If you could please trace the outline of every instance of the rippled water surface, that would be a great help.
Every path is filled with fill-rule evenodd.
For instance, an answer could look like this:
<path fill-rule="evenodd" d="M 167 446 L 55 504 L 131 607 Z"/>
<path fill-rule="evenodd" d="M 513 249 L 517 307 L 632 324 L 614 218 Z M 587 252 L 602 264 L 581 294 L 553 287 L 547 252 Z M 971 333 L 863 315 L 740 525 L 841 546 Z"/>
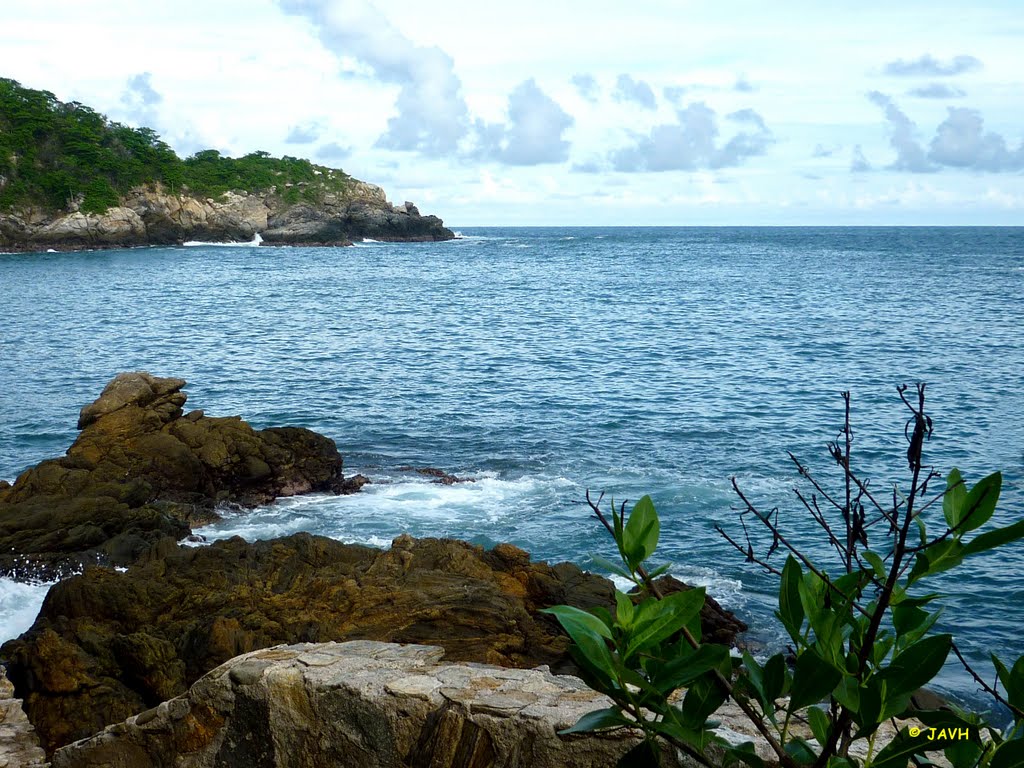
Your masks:
<path fill-rule="evenodd" d="M 771 582 L 736 558 L 713 530 L 715 523 L 738 530 L 731 476 L 760 503 L 780 506 L 785 523 L 798 535 L 814 533 L 793 502 L 790 449 L 826 478 L 831 474 L 824 446 L 841 428 L 841 389 L 853 390 L 854 460 L 876 483 L 907 482 L 903 411 L 894 386 L 926 380 L 936 428 L 927 455 L 940 471 L 959 465 L 972 482 L 993 469 L 1004 470 L 1003 523 L 1024 514 L 1024 229 L 903 228 L 899 229 L 519 229 L 466 229 L 464 239 L 438 244 L 363 244 L 344 249 L 188 248 L 0 256 L 0 477 L 12 478 L 27 465 L 63 452 L 74 438 L 77 413 L 117 371 L 137 369 L 187 378 L 191 406 L 215 415 L 242 414 L 256 426 L 305 425 L 334 437 L 352 470 L 378 480 L 357 497 L 292 499 L 246 514 L 230 513 L 206 535 L 263 538 L 303 530 L 384 546 L 399 532 L 518 543 L 540 558 L 585 561 L 590 551 L 611 552 L 580 501 L 587 487 L 627 499 L 651 492 L 663 517 L 663 554 L 756 625 L 770 643 Z M 1017 546 L 970 565 L 969 577 L 948 585 L 949 618 L 977 659 L 988 646 L 1010 656 L 1024 652 L 1024 547 Z M 440 467 L 478 482 L 445 487 L 399 469 L 407 465 Z M 0 620 L 31 611 L 9 584 L 0 589 Z M 970 681 L 950 669 L 945 687 L 970 698 Z"/>

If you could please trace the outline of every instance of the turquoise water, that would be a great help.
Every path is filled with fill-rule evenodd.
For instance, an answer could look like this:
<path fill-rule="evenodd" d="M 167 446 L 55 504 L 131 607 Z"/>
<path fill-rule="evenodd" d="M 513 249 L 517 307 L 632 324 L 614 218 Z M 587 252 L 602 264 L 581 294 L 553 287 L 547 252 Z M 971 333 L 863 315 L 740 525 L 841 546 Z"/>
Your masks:
<path fill-rule="evenodd" d="M 205 247 L 0 256 L 0 476 L 10 479 L 28 465 L 63 452 L 74 438 L 77 413 L 117 371 L 139 369 L 187 378 L 190 406 L 214 415 L 242 414 L 255 425 L 307 425 L 336 439 L 350 472 L 361 471 L 379 481 L 357 497 L 304 497 L 245 514 L 229 513 L 205 535 L 265 538 L 301 530 L 383 545 L 400 532 L 515 543 L 542 559 L 585 561 L 591 551 L 611 552 L 581 500 L 587 487 L 623 499 L 651 493 L 663 517 L 662 554 L 757 626 L 758 636 L 771 643 L 771 581 L 742 562 L 712 530 L 716 523 L 739 530 L 730 476 L 767 508 L 778 504 L 789 529 L 812 537 L 811 521 L 800 515 L 790 490 L 797 480 L 785 452 L 791 449 L 826 478 L 832 471 L 823 445 L 841 429 L 841 389 L 853 390 L 854 460 L 878 487 L 908 481 L 898 383 L 926 381 L 936 429 L 926 455 L 941 472 L 958 465 L 972 482 L 993 469 L 1004 470 L 1003 522 L 1024 514 L 1024 229 L 517 228 L 465 230 L 463 239 L 437 244 L 363 244 L 343 249 Z M 948 602 L 972 656 L 981 659 L 989 646 L 1008 656 L 1024 653 L 1024 547 L 1018 546 L 970 565 L 970 579 L 950 584 Z M 436 466 L 478 482 L 444 488 L 400 469 L 404 465 Z M 945 688 L 970 699 L 970 682 L 950 669 Z"/>

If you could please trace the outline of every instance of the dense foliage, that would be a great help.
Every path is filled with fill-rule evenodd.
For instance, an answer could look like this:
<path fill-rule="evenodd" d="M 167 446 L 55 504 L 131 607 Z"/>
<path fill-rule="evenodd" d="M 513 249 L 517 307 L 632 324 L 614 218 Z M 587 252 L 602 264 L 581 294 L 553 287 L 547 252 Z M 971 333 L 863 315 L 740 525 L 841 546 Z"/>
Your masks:
<path fill-rule="evenodd" d="M 915 400 L 899 393 L 912 414 L 906 426 L 910 486 L 892 485 L 879 493 L 852 468 L 848 393 L 843 445 L 838 439 L 828 449 L 846 477 L 839 492 L 827 491 L 797 459 L 793 459 L 812 492 L 795 494 L 825 535 L 839 562 L 831 572 L 810 559 L 779 525 L 779 510 L 760 512 L 733 483 L 742 503 L 740 520 L 750 515 L 770 534 L 766 555 L 758 555 L 744 524 L 745 542 L 719 531 L 746 559 L 778 577 L 778 617 L 791 641 L 790 648 L 761 662 L 746 652 L 735 658 L 727 647 L 701 641 L 702 588 L 664 595 L 653 577 L 665 567 L 648 572 L 645 565 L 657 548 L 661 522 L 649 497 L 642 498 L 629 512 L 612 504 L 610 521 L 594 501 L 589 505 L 616 543 L 621 565 L 594 558 L 597 563 L 637 584 L 635 594 L 616 593 L 616 613 L 597 608 L 592 614 L 566 605 L 550 609 L 574 641 L 573 652 L 592 685 L 612 698 L 613 706 L 587 714 L 566 733 L 638 727 L 646 739 L 622 758 L 619 766 L 658 766 L 665 742 L 703 766 L 765 766 L 751 742 L 736 746 L 714 731 L 713 715 L 726 700 L 733 700 L 784 768 L 896 768 L 931 764 L 928 757 L 941 753 L 953 768 L 1019 768 L 1024 765 L 1024 655 L 1009 665 L 992 655 L 996 678 L 991 684 L 969 665 L 950 634 L 932 631 L 941 613 L 941 596 L 930 588 L 934 576 L 962 566 L 965 560 L 1024 538 L 1024 521 L 992 528 L 1002 483 L 1001 473 L 993 473 L 970 487 L 956 468 L 947 474 L 943 490 L 929 494 L 929 484 L 943 477 L 923 462 L 922 451 L 933 425 L 924 408 L 924 385 L 918 387 Z M 919 705 L 915 693 L 932 681 L 952 654 L 994 700 L 995 716 L 968 712 L 951 704 L 930 710 Z M 896 727 L 892 738 L 878 738 L 885 722 Z M 788 555 L 781 569 L 771 559 L 780 549 Z"/>
<path fill-rule="evenodd" d="M 171 192 L 184 191 L 213 198 L 230 190 L 265 191 L 274 186 L 286 202 L 316 201 L 323 192 L 343 190 L 350 178 L 343 172 L 321 167 L 295 157 L 272 158 L 267 152 L 255 152 L 240 158 L 223 157 L 215 150 L 202 151 L 183 161 L 151 128 L 135 128 L 117 123 L 77 102 L 62 103 L 50 92 L 24 88 L 13 80 L 0 78 L 0 210 L 37 205 L 53 211 L 66 208 L 76 201 L 83 212 L 103 212 L 135 186 L 160 183 Z"/>

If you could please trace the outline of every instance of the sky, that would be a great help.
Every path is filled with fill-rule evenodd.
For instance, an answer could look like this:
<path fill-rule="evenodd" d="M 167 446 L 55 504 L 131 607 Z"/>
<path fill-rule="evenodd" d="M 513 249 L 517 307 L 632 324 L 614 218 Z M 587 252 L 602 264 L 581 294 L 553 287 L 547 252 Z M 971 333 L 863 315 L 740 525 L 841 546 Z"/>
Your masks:
<path fill-rule="evenodd" d="M 502 3 L 406 0 L 4 0 L 0 16 L 0 75 L 90 106 L 122 123 L 152 127 L 183 156 L 208 147 L 235 156 L 258 150 L 303 157 L 380 185 L 394 202 L 411 201 L 455 227 L 501 225 L 1024 225 L 1024 19 L 1019 0 L 1003 2 L 714 2 L 675 0 Z"/>

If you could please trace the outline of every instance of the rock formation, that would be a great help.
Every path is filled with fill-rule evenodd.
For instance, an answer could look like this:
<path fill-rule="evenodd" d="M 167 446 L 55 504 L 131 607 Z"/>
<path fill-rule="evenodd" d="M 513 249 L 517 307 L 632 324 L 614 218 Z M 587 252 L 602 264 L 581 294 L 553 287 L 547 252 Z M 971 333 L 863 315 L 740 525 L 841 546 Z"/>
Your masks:
<path fill-rule="evenodd" d="M 314 766 L 358 766 L 362 768 L 599 768 L 610 768 L 639 738 L 633 732 L 560 738 L 556 730 L 570 726 L 584 713 L 609 706 L 610 702 L 572 677 L 557 677 L 544 670 L 511 670 L 492 666 L 442 663 L 443 649 L 416 645 L 403 646 L 365 641 L 334 644 L 282 646 L 241 656 L 207 674 L 185 694 L 109 728 L 94 737 L 59 750 L 54 756 L 53 768 L 105 768 L 119 765 L 147 768 L 186 764 L 195 768 L 310 768 Z M 680 765 L 668 753 L 665 768 Z"/>
<path fill-rule="evenodd" d="M 547 663 L 556 672 L 576 670 L 567 654 L 568 641 L 554 619 L 537 611 L 563 603 L 584 608 L 615 605 L 611 582 L 566 563 L 550 566 L 507 544 L 488 551 L 461 541 L 399 537 L 388 552 L 298 533 L 290 537 L 250 544 L 236 538 L 199 548 L 169 547 L 146 556 L 145 561 L 123 573 L 107 568 L 91 568 L 52 587 L 31 630 L 0 648 L 19 696 L 48 751 L 179 694 L 202 675 L 235 655 L 282 643 L 367 639 L 442 646 L 450 659 L 527 668 Z M 729 641 L 745 627 L 710 601 L 703 615 L 706 637 Z"/>
<path fill-rule="evenodd" d="M 184 415 L 184 380 L 131 373 L 119 375 L 107 385 L 99 399 L 82 409 L 78 425 L 81 433 L 63 458 L 45 461 L 21 474 L 12 487 L 0 487 L 0 573 L 50 577 L 88 563 L 128 564 L 166 536 L 177 540 L 189 535 L 191 525 L 211 520 L 215 504 L 230 503 L 251 507 L 279 497 L 314 491 L 343 492 L 342 460 L 332 440 L 302 428 L 274 428 L 256 431 L 238 417 L 211 418 L 196 410 Z"/>
<path fill-rule="evenodd" d="M 38 744 L 36 735 L 21 706 L 21 702 L 15 698 L 13 687 L 0 670 L 0 768 L 42 768 L 46 765 L 45 754 Z"/>
<path fill-rule="evenodd" d="M 431 241 L 452 239 L 454 235 L 436 216 L 422 216 L 414 204 L 390 205 L 380 187 L 355 180 L 342 192 L 323 192 L 316 202 L 287 203 L 274 189 L 263 192 L 228 192 L 216 200 L 179 193 L 172 194 L 159 185 L 137 187 L 121 200 L 121 204 L 100 214 L 71 211 L 47 213 L 33 210 L 0 213 L 0 250 L 56 249 L 177 244 L 186 241 L 250 241 L 257 233 L 267 245 L 346 245 L 363 238 L 396 241 Z"/>

